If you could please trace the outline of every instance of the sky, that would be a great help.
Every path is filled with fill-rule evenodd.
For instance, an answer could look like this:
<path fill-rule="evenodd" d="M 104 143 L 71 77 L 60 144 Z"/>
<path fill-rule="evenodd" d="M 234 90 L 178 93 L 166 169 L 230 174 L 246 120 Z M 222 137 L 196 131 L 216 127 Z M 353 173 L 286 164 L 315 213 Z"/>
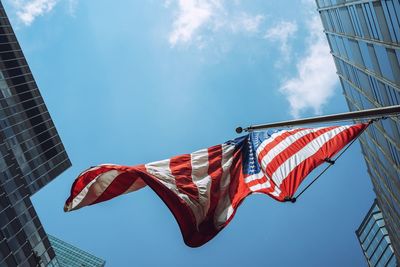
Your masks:
<path fill-rule="evenodd" d="M 32 200 L 46 232 L 64 240 L 106 260 L 106 266 L 263 266 L 362 266 L 366 264 L 354 232 L 358 227 L 373 201 L 374 196 L 359 144 L 353 145 L 334 166 L 295 203 L 279 203 L 264 195 L 249 196 L 241 206 L 232 222 L 215 238 L 196 250 L 184 245 L 177 222 L 162 201 L 148 188 L 70 213 L 63 213 L 63 206 L 73 181 L 82 170 L 101 163 L 136 165 L 159 160 L 218 144 L 237 137 L 235 127 L 348 111 L 314 2 L 310 0 L 283 0 L 279 1 L 251 0 L 158 0 L 132 1 L 76 0 L 2 0 L 39 88 L 73 165 L 61 175 L 33 196 Z M 318 173 L 317 169 L 305 182 L 309 182 Z"/>

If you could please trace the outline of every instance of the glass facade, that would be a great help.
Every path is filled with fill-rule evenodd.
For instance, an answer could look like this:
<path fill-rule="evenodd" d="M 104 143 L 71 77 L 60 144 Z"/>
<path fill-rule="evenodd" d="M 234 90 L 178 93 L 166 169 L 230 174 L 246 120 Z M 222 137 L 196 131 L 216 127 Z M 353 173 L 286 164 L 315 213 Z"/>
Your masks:
<path fill-rule="evenodd" d="M 381 210 L 380 210 L 376 200 L 375 200 L 373 204 L 360 226 L 356 232 L 357 237 L 359 241 L 364 254 L 367 260 L 369 266 L 384 266 L 393 267 L 397 266 L 396 262 L 396 258 L 386 229 Z"/>
<path fill-rule="evenodd" d="M 0 1 L 0 266 L 57 266 L 55 255 L 46 234 L 29 197 L 52 180 L 71 165 L 51 118 L 48 112 L 5 12 Z"/>
<path fill-rule="evenodd" d="M 90 267 L 101 267 L 105 266 L 105 261 L 91 254 L 73 246 L 53 236 L 49 235 L 48 236 L 51 244 L 55 252 L 58 263 L 60 267 L 83 267 L 81 266 Z"/>
<path fill-rule="evenodd" d="M 344 96 L 351 111 L 400 104 L 400 0 L 346 0 L 316 0 L 318 9 L 336 66 L 338 75 L 343 89 Z M 362 150 L 375 191 L 397 259 L 400 259 L 400 128 L 399 117 L 392 117 L 378 122 L 368 129 L 360 138 Z"/>

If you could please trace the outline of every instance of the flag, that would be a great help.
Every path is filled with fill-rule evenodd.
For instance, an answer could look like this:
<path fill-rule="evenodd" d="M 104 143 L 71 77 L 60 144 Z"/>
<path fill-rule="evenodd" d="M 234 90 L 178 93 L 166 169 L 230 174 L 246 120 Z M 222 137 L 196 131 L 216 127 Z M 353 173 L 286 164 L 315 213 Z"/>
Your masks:
<path fill-rule="evenodd" d="M 201 246 L 217 235 L 232 219 L 238 207 L 247 196 L 253 193 L 262 193 L 282 202 L 293 197 L 300 184 L 313 169 L 332 158 L 340 150 L 355 138 L 366 128 L 369 124 L 355 124 L 355 125 L 314 128 L 302 128 L 274 131 L 263 131 L 253 132 L 231 141 L 194 152 L 142 165 L 128 166 L 105 164 L 90 168 L 79 175 L 72 185 L 70 197 L 67 199 L 64 210 L 69 211 L 108 200 L 117 196 L 135 191 L 146 186 L 150 186 L 166 204 L 176 218 L 186 244 L 191 247 Z"/>

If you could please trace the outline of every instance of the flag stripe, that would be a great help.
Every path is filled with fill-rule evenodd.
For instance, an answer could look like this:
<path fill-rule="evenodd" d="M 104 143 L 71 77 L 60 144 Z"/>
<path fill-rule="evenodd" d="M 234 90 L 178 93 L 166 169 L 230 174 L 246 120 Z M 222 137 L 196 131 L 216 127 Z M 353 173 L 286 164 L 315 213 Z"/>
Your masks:
<path fill-rule="evenodd" d="M 302 131 L 288 137 L 268 152 L 266 156 L 262 160 L 263 167 L 267 174 L 272 177 L 272 174 L 293 155 L 298 152 L 315 139 L 327 132 L 338 127 L 328 127 L 330 128 L 309 129 Z"/>
<path fill-rule="evenodd" d="M 219 145 L 208 148 L 209 162 L 208 174 L 211 178 L 211 186 L 210 191 L 209 202 L 209 206 L 206 217 L 200 226 L 200 231 L 215 231 L 214 219 L 214 215 L 216 207 L 220 197 L 218 193 L 220 181 L 222 176 L 222 145 Z"/>
<path fill-rule="evenodd" d="M 159 179 L 155 176 L 151 174 L 147 171 L 146 164 L 133 167 L 130 167 L 136 169 L 138 173 L 146 183 L 146 184 L 152 188 L 154 192 L 158 195 L 171 211 L 179 225 L 182 235 L 186 244 L 191 247 L 197 247 L 207 242 L 210 239 L 205 239 L 200 235 L 198 233 L 197 228 L 198 220 L 195 216 L 192 209 L 188 203 L 179 195 L 174 191 L 169 188 Z M 150 164 L 148 167 L 153 170 L 153 173 L 158 173 L 156 172 L 162 168 L 156 168 L 153 166 L 160 162 Z"/>
<path fill-rule="evenodd" d="M 90 205 L 103 193 L 112 182 L 120 173 L 120 172 L 114 169 L 112 169 L 100 174 L 93 179 L 81 192 L 76 198 L 74 198 L 75 202 L 74 205 L 76 209 L 83 206 Z"/>
<path fill-rule="evenodd" d="M 131 173 L 126 171 L 126 172 L 119 173 L 117 176 L 112 179 L 110 179 L 110 183 L 108 185 L 104 185 L 105 187 L 103 192 L 97 199 L 92 202 L 92 204 L 108 200 L 124 193 L 138 178 L 136 175 L 136 177 Z"/>
<path fill-rule="evenodd" d="M 97 167 L 92 167 L 82 172 L 74 182 L 72 187 L 71 190 L 71 195 L 69 199 L 67 200 L 71 201 L 77 197 L 87 186 L 89 184 L 99 175 L 105 171 L 107 169 L 103 166 L 95 166 Z"/>
<path fill-rule="evenodd" d="M 192 173 L 191 175 L 193 182 L 196 186 L 198 191 L 199 196 L 199 200 L 201 207 L 201 216 L 203 219 L 206 215 L 209 207 L 211 182 L 211 178 L 207 172 L 209 167 L 208 160 L 209 160 L 208 155 L 208 149 L 202 149 L 191 154 Z"/>
<path fill-rule="evenodd" d="M 252 183 L 250 182 L 254 181 L 265 178 L 265 177 L 264 173 L 260 171 L 261 172 L 259 172 L 255 174 L 253 174 L 245 178 L 245 183 Z"/>
<path fill-rule="evenodd" d="M 293 135 L 300 131 L 306 130 L 308 129 L 300 128 L 299 129 L 285 130 L 280 131 L 271 135 L 271 137 L 262 142 L 262 144 L 258 147 L 256 152 L 259 162 L 261 162 L 261 160 L 265 155 L 269 151 L 283 140 L 289 136 Z"/>
<path fill-rule="evenodd" d="M 259 180 L 254 180 L 251 182 L 247 184 L 252 192 L 256 192 L 268 194 L 269 195 L 276 199 L 280 195 L 281 191 L 278 187 L 276 187 L 272 181 L 268 177 L 264 176 Z M 277 199 L 280 200 L 282 199 Z"/>
<path fill-rule="evenodd" d="M 159 161 L 152 163 L 146 164 L 145 167 L 147 172 L 155 177 L 168 189 L 175 193 L 178 197 L 182 199 L 186 205 L 190 208 L 193 214 L 196 218 L 196 222 L 199 223 L 200 221 L 200 215 L 199 208 L 196 203 L 191 200 L 188 195 L 180 191 L 176 185 L 175 177 L 172 174 L 169 167 L 170 165 L 170 160 L 169 159 L 165 160 Z"/>
<path fill-rule="evenodd" d="M 284 164 L 280 165 L 272 175 L 271 177 L 277 186 L 280 186 L 282 182 L 293 169 L 294 169 L 305 160 L 313 155 L 327 142 L 341 132 L 348 128 L 348 126 L 337 127 L 319 136 L 313 140 L 296 153 L 286 160 Z"/>
<path fill-rule="evenodd" d="M 271 183 L 270 181 L 266 181 L 263 183 L 259 183 L 255 185 L 251 186 L 250 185 L 250 190 L 253 191 L 258 191 L 262 189 L 266 189 L 271 187 Z"/>
<path fill-rule="evenodd" d="M 287 174 L 287 178 L 283 182 L 281 187 L 285 189 L 290 196 L 294 196 L 293 195 L 300 184 L 309 173 L 315 168 L 324 162 L 324 159 L 328 157 L 331 158 L 339 151 L 348 143 L 356 137 L 361 130 L 368 126 L 367 124 L 361 124 L 354 126 L 345 126 L 339 127 L 330 131 L 325 134 L 327 138 L 323 140 L 322 136 L 321 139 L 309 145 L 316 147 L 312 149 L 316 152 L 312 156 L 305 159 L 288 173 Z"/>
<path fill-rule="evenodd" d="M 181 193 L 187 195 L 191 200 L 195 201 L 199 201 L 199 193 L 196 185 L 193 183 L 192 176 L 191 156 L 187 154 L 171 158 L 169 163 L 170 167 L 171 173 L 175 178 L 175 182 L 176 186 Z"/>
<path fill-rule="evenodd" d="M 231 179 L 230 170 L 233 160 L 232 155 L 236 146 L 230 145 L 222 145 L 222 169 L 223 171 L 219 186 L 219 200 L 217 206 L 215 210 L 214 219 L 214 224 L 217 229 L 220 229 L 226 222 L 233 213 L 233 209 L 231 201 L 231 197 L 229 193 L 229 187 L 231 183 Z"/>
<path fill-rule="evenodd" d="M 126 190 L 123 194 L 125 194 L 136 191 L 146 186 L 146 183 L 142 180 L 144 179 L 138 178 L 132 183 L 132 185 L 128 188 Z"/>
<path fill-rule="evenodd" d="M 246 197 L 251 193 L 251 191 L 248 186 L 244 181 L 246 176 L 243 172 L 243 162 L 242 151 L 238 149 L 234 151 L 232 166 L 230 170 L 230 176 L 236 178 L 231 180 L 231 184 L 229 188 L 229 194 L 231 199 L 231 203 L 233 211 L 224 225 L 226 226 L 233 218 L 237 208 L 244 199 Z"/>
<path fill-rule="evenodd" d="M 250 187 L 255 186 L 255 185 L 264 183 L 269 180 L 265 175 L 264 176 L 262 172 L 261 172 L 257 174 L 258 179 L 250 181 L 251 182 L 245 183 Z"/>

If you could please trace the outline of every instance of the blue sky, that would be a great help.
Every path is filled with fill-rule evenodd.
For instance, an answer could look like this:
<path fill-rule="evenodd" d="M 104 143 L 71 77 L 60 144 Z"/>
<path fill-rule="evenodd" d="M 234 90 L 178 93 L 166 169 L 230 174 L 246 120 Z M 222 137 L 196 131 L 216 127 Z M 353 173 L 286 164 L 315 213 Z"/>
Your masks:
<path fill-rule="evenodd" d="M 234 129 L 238 126 L 347 111 L 314 1 L 214 0 L 151 0 L 144 1 L 58 0 L 3 0 L 4 4 L 41 92 L 72 162 L 73 166 L 31 198 L 47 232 L 105 259 L 108 266 L 235 266 L 357 266 L 366 265 L 354 233 L 373 201 L 372 188 L 358 144 L 354 145 L 335 166 L 304 194 L 296 204 L 280 203 L 261 195 L 249 197 L 239 209 L 233 221 L 214 239 L 201 248 L 193 249 L 185 246 L 174 218 L 162 201 L 149 188 L 67 214 L 63 212 L 63 205 L 74 179 L 85 168 L 102 163 L 135 165 L 158 160 L 217 144 L 236 137 Z"/>

